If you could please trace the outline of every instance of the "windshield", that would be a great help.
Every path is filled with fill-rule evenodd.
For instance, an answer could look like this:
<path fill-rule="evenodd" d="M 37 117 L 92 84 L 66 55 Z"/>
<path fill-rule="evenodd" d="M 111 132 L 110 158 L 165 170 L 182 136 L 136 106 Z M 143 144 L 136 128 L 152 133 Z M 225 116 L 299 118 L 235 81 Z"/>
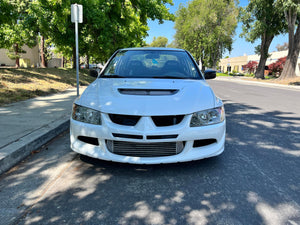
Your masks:
<path fill-rule="evenodd" d="M 142 78 L 183 79 L 202 79 L 202 77 L 199 73 L 197 66 L 193 61 L 189 55 L 184 51 L 156 50 L 124 50 L 117 53 L 111 61 L 102 74 L 101 77 L 119 78 Z"/>

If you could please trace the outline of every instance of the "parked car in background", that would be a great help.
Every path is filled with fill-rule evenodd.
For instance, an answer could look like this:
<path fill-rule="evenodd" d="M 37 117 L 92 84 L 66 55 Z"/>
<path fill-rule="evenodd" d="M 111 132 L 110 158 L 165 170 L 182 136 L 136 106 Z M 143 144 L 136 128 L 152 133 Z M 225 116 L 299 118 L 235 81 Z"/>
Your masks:
<path fill-rule="evenodd" d="M 209 71 L 203 75 L 200 71 L 195 61 L 187 51 L 179 49 L 157 48 L 131 48 L 118 50 L 113 55 L 99 75 L 96 71 L 97 78 L 74 103 L 72 112 L 70 132 L 71 148 L 78 153 L 92 157 L 111 161 L 141 164 L 174 163 L 201 159 L 216 156 L 223 152 L 225 140 L 225 114 L 222 100 L 216 97 L 205 80 L 216 77 L 215 71 Z"/>
<path fill-rule="evenodd" d="M 98 68 L 98 64 L 89 64 L 89 69 L 91 69 Z M 87 68 L 87 64 L 82 64 L 81 63 L 80 68 L 83 69 Z"/>

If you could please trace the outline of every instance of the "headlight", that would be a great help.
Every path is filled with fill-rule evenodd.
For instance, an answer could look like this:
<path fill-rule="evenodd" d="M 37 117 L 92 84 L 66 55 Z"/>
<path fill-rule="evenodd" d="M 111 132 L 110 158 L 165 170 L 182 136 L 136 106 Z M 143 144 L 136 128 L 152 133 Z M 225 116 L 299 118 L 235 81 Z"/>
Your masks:
<path fill-rule="evenodd" d="M 222 106 L 220 107 L 219 107 L 207 110 L 197 112 L 192 115 L 192 120 L 191 118 L 190 126 L 193 127 L 203 126 L 215 124 L 223 122 L 225 118 L 225 114 L 224 107 Z"/>
<path fill-rule="evenodd" d="M 98 125 L 101 125 L 101 115 L 100 111 L 95 110 L 85 107 L 79 105 L 73 104 L 72 118 L 75 120 L 82 122 L 87 123 Z"/>

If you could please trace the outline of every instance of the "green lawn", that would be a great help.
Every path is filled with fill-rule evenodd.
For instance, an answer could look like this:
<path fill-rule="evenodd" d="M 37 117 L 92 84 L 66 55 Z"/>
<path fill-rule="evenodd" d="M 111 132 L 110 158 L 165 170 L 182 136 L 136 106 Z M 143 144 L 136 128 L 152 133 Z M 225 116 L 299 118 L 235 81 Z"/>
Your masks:
<path fill-rule="evenodd" d="M 228 73 L 217 73 L 216 75 L 218 76 L 216 77 L 221 76 L 226 76 L 226 77 L 231 75 L 228 75 Z"/>
<path fill-rule="evenodd" d="M 18 68 L 20 69 L 12 68 L 0 68 L 0 105 L 3 105 L 32 98 L 34 97 L 47 95 L 49 94 L 61 92 L 69 88 L 76 87 L 76 70 L 72 69 L 58 68 Z M 95 78 L 88 76 L 88 70 L 80 70 L 80 85 L 89 85 Z"/>

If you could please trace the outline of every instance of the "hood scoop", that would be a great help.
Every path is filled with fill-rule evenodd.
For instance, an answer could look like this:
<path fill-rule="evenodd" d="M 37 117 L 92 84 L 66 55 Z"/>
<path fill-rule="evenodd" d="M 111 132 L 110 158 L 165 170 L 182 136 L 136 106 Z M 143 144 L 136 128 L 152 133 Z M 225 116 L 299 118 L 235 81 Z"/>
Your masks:
<path fill-rule="evenodd" d="M 135 95 L 152 96 L 160 96 L 173 95 L 177 93 L 178 93 L 179 90 L 177 89 L 132 89 L 124 88 L 120 88 L 118 89 L 119 93 L 126 95 Z"/>

